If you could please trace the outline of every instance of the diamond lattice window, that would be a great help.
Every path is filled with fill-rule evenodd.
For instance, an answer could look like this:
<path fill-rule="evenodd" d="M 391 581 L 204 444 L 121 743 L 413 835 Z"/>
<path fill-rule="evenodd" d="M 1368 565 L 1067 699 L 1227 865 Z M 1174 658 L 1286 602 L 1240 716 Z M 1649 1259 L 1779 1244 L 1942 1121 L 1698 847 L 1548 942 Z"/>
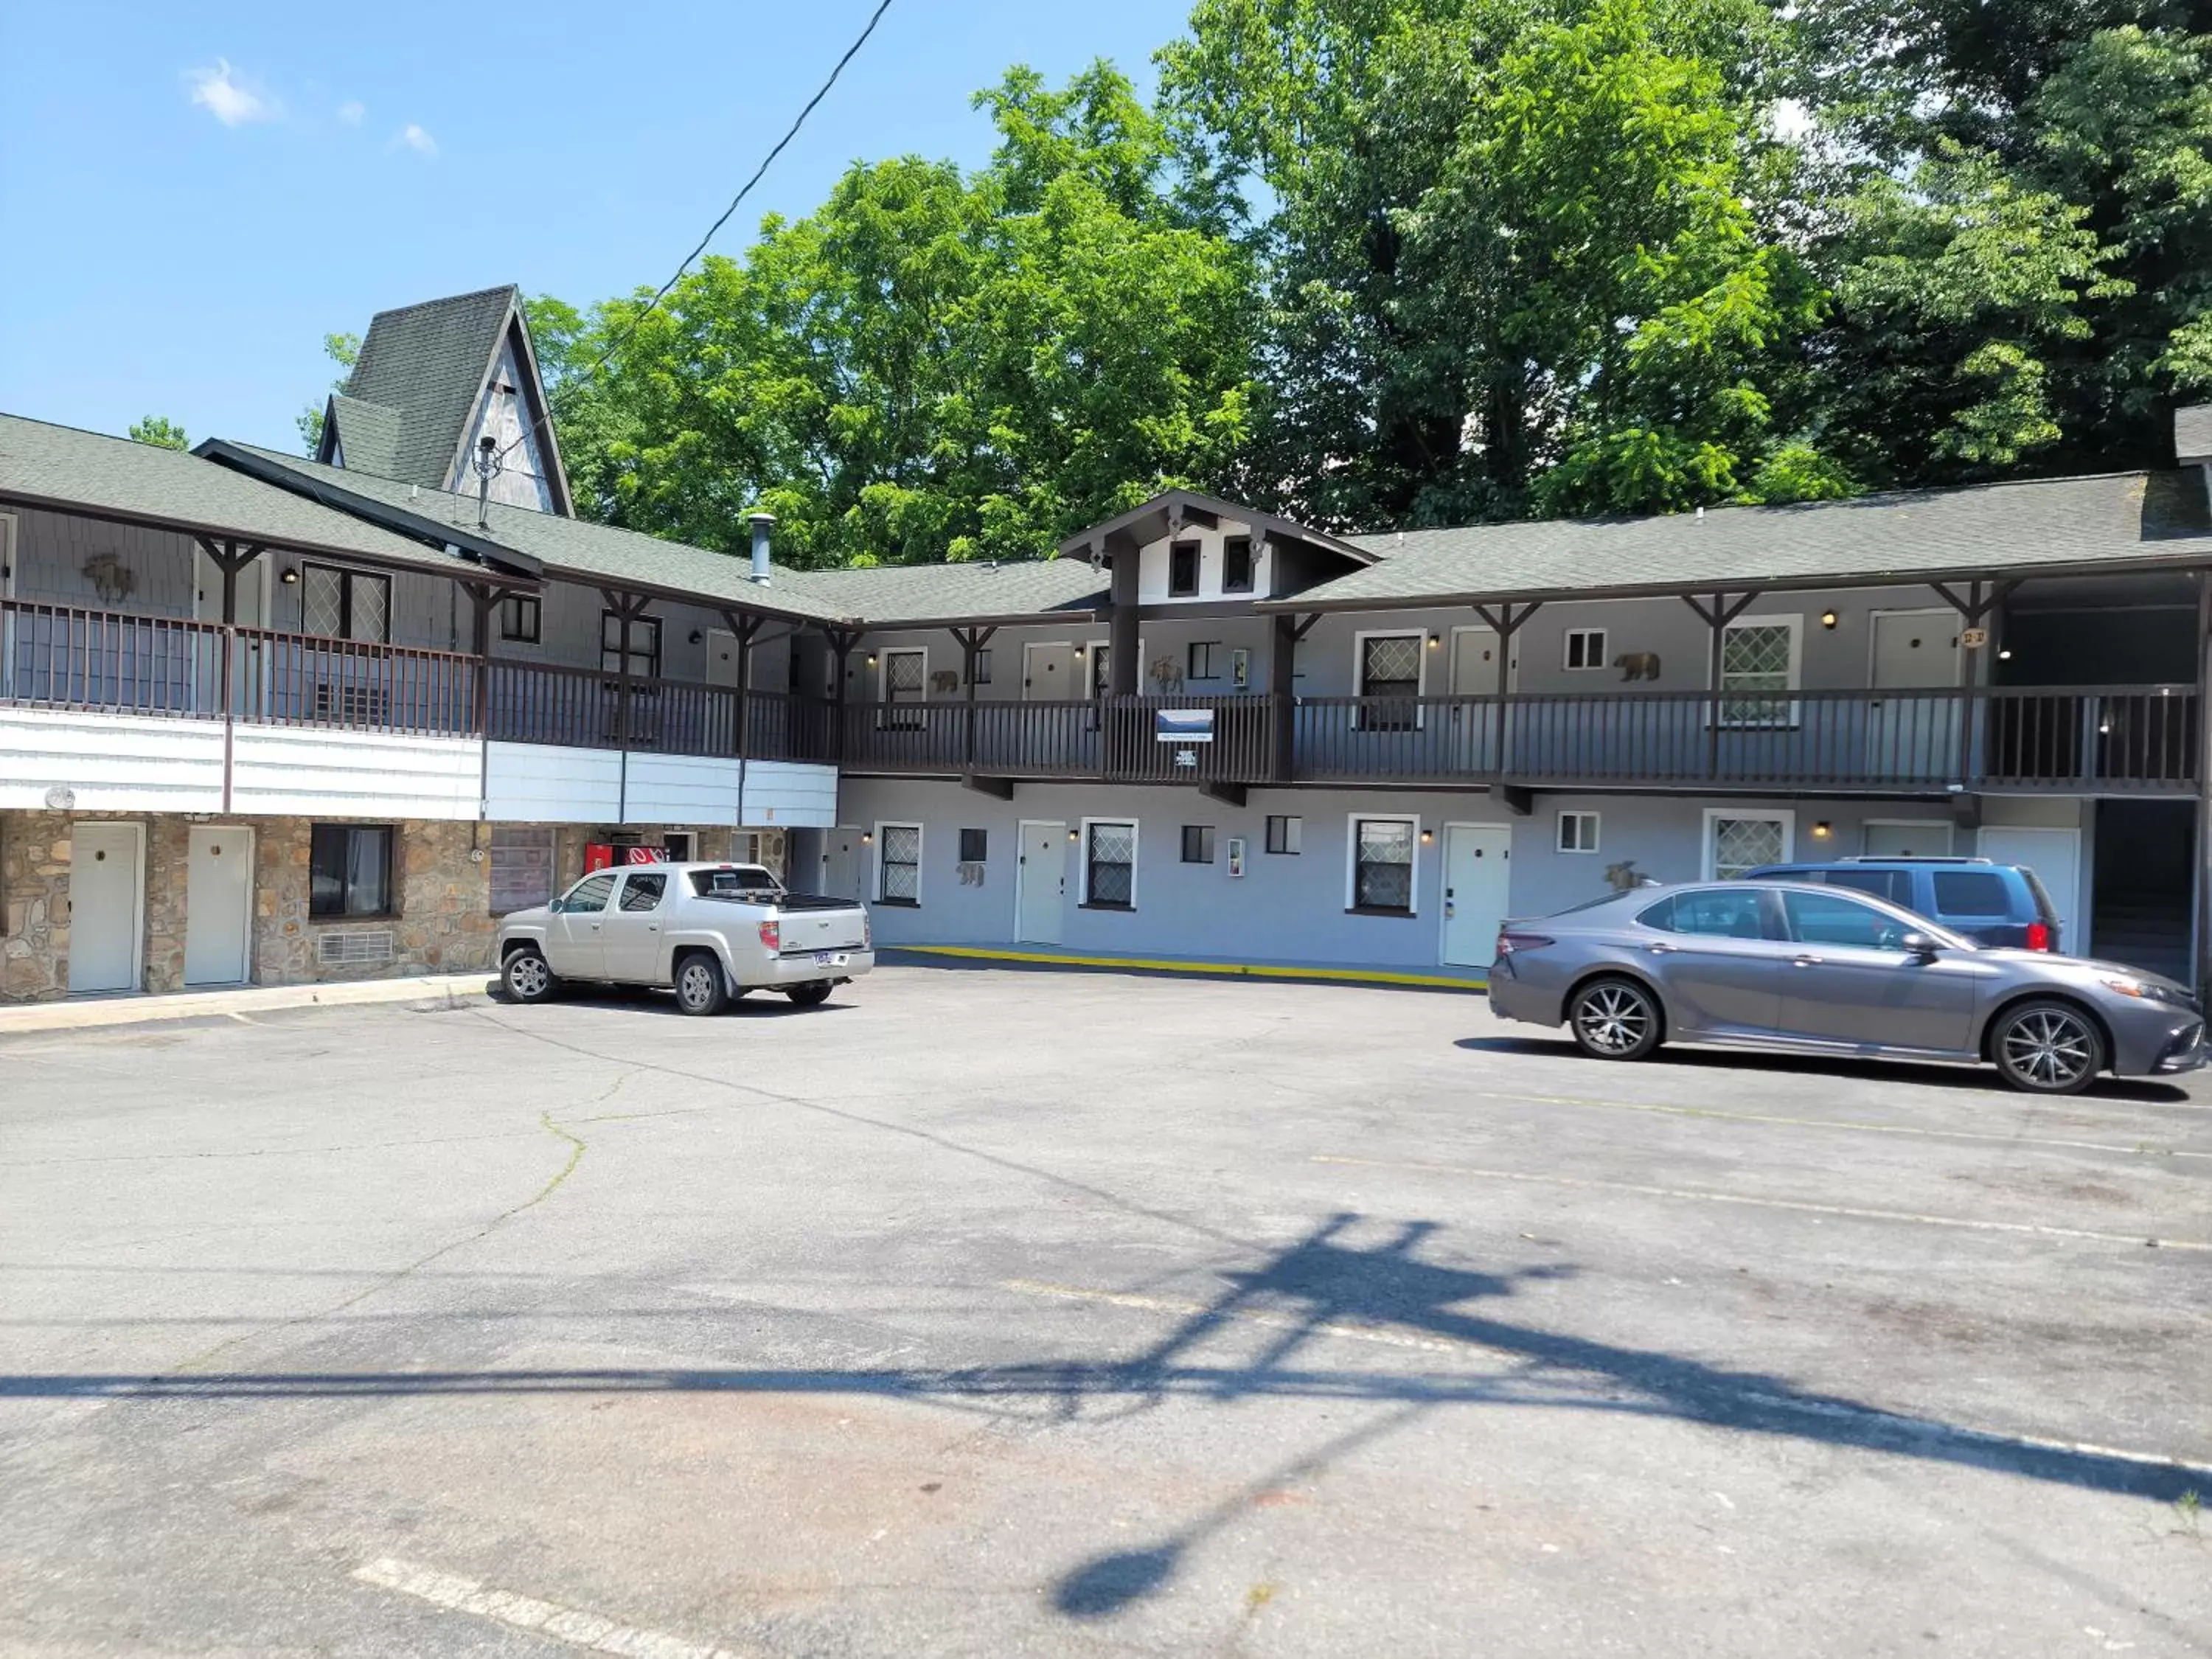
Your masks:
<path fill-rule="evenodd" d="M 1749 693 L 1791 690 L 1795 682 L 1795 630 L 1786 623 L 1737 624 L 1726 630 L 1722 644 L 1722 721 L 1731 724 L 1778 724 L 1790 720 L 1790 704 L 1786 699 L 1744 695 Z"/>
<path fill-rule="evenodd" d="M 1786 854 L 1783 822 L 1771 818 L 1722 818 L 1713 821 L 1713 877 L 1730 880 L 1753 868 L 1785 860 Z"/>
<path fill-rule="evenodd" d="M 910 903 L 918 902 L 921 836 L 921 827 L 913 825 L 887 825 L 883 828 L 880 844 L 881 899 Z"/>
<path fill-rule="evenodd" d="M 1091 904 L 1127 906 L 1133 902 L 1135 825 L 1127 823 L 1097 823 L 1089 827 L 1087 852 L 1088 862 L 1086 898 Z"/>
<path fill-rule="evenodd" d="M 1405 910 L 1412 908 L 1414 830 L 1411 823 L 1396 820 L 1360 820 L 1356 825 L 1354 899 L 1356 908 Z"/>

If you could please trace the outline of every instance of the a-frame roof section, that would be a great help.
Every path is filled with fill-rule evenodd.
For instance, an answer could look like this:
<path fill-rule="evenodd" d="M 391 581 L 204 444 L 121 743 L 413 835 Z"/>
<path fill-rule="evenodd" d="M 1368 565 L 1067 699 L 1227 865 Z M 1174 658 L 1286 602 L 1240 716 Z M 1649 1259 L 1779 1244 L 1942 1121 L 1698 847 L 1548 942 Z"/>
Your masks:
<path fill-rule="evenodd" d="M 506 285 L 375 313 L 342 398 L 391 412 L 398 430 L 386 440 L 375 421 L 334 403 L 315 459 L 327 463 L 342 453 L 346 467 L 428 489 L 450 489 L 464 462 L 464 451 L 504 349 L 514 350 L 520 396 L 554 512 L 566 517 L 574 510 L 518 287 Z M 343 444 L 365 425 L 377 434 L 373 454 L 357 455 Z"/>
<path fill-rule="evenodd" d="M 1346 541 L 1263 511 L 1187 489 L 1174 488 L 1121 514 L 1076 532 L 1059 544 L 1060 556 L 1087 559 L 1110 551 L 1110 544 L 1125 543 L 1139 547 L 1155 542 L 1192 525 L 1212 527 L 1224 519 L 1245 524 L 1271 541 L 1299 543 L 1340 560 L 1350 569 L 1373 564 L 1377 556 Z"/>

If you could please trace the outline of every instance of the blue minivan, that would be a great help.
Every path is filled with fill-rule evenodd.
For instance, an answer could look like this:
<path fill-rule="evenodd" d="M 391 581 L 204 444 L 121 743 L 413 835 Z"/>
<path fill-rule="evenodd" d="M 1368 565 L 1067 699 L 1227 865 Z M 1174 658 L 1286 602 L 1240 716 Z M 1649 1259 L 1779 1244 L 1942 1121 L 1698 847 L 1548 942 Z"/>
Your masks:
<path fill-rule="evenodd" d="M 2060 921 L 2050 896 L 2032 869 L 1973 857 L 1899 856 L 1850 858 L 1823 863 L 1796 863 L 1762 866 L 1746 872 L 1746 878 L 1830 884 L 1869 893 L 1893 902 L 1984 945 L 2055 952 L 2062 951 Z"/>

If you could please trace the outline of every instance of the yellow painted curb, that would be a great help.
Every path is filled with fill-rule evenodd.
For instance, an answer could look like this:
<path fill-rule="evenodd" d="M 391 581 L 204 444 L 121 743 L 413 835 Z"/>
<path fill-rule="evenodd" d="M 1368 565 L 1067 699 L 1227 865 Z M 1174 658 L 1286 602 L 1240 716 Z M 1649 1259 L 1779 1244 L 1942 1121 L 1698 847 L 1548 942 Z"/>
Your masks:
<path fill-rule="evenodd" d="M 0 1007 L 0 1036 L 25 1032 L 75 1030 L 313 1006 L 351 1006 L 476 999 L 487 994 L 494 981 L 490 974 L 479 973 L 319 983 L 27 1004 Z"/>
<path fill-rule="evenodd" d="M 1431 988 L 1486 991 L 1486 978 L 1443 975 L 1389 970 L 1255 963 L 1208 963 L 1176 959 L 1036 952 L 978 946 L 901 945 L 879 947 L 887 951 L 992 961 L 1157 972 L 1399 985 Z"/>

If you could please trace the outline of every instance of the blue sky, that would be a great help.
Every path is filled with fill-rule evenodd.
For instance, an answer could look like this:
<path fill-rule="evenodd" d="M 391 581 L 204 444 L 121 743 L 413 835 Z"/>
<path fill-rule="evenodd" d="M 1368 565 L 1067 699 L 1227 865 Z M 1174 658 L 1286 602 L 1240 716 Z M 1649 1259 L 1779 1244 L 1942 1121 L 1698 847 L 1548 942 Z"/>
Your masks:
<path fill-rule="evenodd" d="M 368 6 L 0 0 L 0 218 L 12 231 L 0 292 L 0 410 L 117 433 L 149 412 L 179 420 L 190 432 L 295 447 L 294 416 L 328 386 L 324 333 L 363 330 L 374 310 L 509 281 L 580 303 L 663 280 L 754 167 L 872 9 L 873 0 L 494 6 L 381 0 Z M 1018 60 L 1058 81 L 1096 56 L 1110 57 L 1149 88 L 1151 52 L 1181 31 L 1190 0 L 1127 0 L 1079 7 L 1058 0 L 896 0 L 873 39 L 715 245 L 738 252 L 764 211 L 807 212 L 850 161 L 908 152 L 978 163 L 990 149 L 988 127 L 967 100 Z"/>

